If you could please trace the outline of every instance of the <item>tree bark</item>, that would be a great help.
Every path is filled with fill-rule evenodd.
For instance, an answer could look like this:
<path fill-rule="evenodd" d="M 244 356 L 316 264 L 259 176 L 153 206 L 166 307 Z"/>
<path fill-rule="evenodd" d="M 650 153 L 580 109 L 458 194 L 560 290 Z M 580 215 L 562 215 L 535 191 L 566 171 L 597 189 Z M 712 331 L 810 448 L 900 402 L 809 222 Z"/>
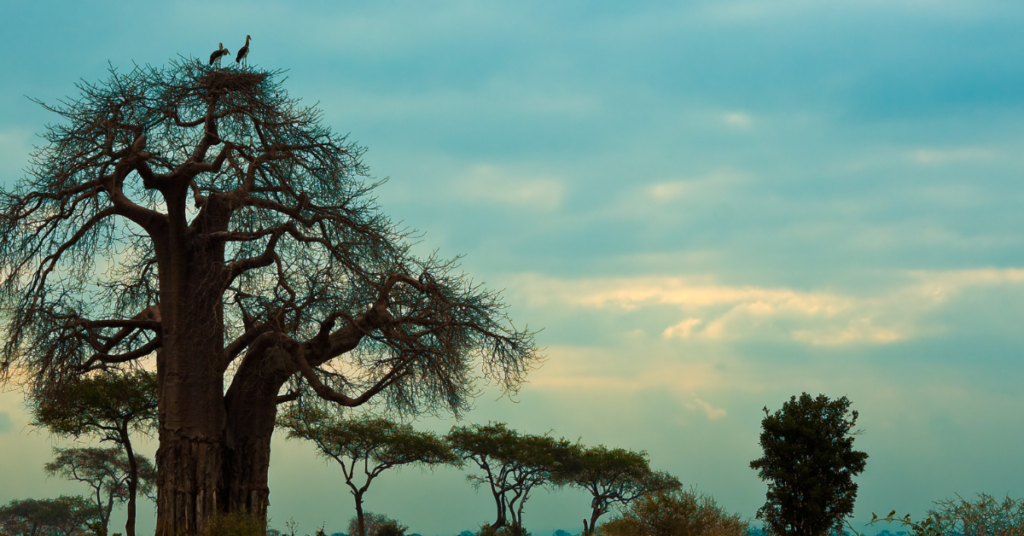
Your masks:
<path fill-rule="evenodd" d="M 276 399 L 281 387 L 293 371 L 285 353 L 279 350 L 271 350 L 260 356 L 247 356 L 235 376 L 226 396 L 227 424 L 224 477 L 227 484 L 225 501 L 227 510 L 231 512 L 244 512 L 254 516 L 265 524 L 269 498 L 268 479 L 272 436 L 276 421 Z"/>
<path fill-rule="evenodd" d="M 119 431 L 124 449 L 129 463 L 127 520 L 125 528 L 126 532 L 126 536 L 135 536 L 137 496 L 138 482 L 138 465 L 136 457 L 132 447 L 127 428 L 127 423 L 124 424 Z"/>
<path fill-rule="evenodd" d="M 157 536 L 192 535 L 204 530 L 217 515 L 227 512 L 224 489 L 224 471 L 227 415 L 223 387 L 223 305 L 219 288 L 223 251 L 196 250 L 192 247 L 190 234 L 185 226 L 184 197 L 165 194 L 170 218 L 167 235 L 154 238 L 159 268 L 163 347 L 157 354 L 157 370 L 159 398 L 158 499 Z"/>

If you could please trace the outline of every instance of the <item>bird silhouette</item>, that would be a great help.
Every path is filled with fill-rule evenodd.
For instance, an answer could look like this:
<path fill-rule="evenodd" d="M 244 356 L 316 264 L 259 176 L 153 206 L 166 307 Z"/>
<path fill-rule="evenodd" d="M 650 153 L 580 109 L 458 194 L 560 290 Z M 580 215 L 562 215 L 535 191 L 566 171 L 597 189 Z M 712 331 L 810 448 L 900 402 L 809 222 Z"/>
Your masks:
<path fill-rule="evenodd" d="M 247 67 L 247 57 L 249 50 L 250 35 L 246 35 L 246 42 L 244 46 L 238 50 L 236 57 L 236 63 L 241 63 L 243 59 Z"/>
<path fill-rule="evenodd" d="M 215 61 L 219 66 L 222 57 L 229 54 L 229 50 L 223 47 L 223 43 L 219 43 L 219 48 L 211 54 L 209 63 L 212 67 Z"/>

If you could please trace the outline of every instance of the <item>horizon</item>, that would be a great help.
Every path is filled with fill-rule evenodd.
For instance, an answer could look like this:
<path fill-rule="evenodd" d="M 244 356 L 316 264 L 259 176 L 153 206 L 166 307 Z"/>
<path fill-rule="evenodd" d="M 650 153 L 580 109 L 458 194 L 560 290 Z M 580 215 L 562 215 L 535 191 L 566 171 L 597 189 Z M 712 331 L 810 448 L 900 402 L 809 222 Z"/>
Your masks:
<path fill-rule="evenodd" d="M 859 415 L 855 448 L 869 454 L 850 524 L 865 536 L 905 530 L 899 523 L 865 525 L 872 515 L 894 510 L 919 522 L 938 500 L 1024 498 L 1024 463 L 1015 447 L 1024 443 L 1024 210 L 1024 32 L 1024 4 L 1000 0 L 840 0 L 824 3 L 801 0 L 651 0 L 622 5 L 606 2 L 488 4 L 425 2 L 372 3 L 170 2 L 149 6 L 117 1 L 69 5 L 45 2 L 8 4 L 0 28 L 4 76 L 0 82 L 0 182 L 7 191 L 23 178 L 36 137 L 56 118 L 25 96 L 51 103 L 78 95 L 75 83 L 106 81 L 109 67 L 162 66 L 178 56 L 205 60 L 221 41 L 233 54 L 251 34 L 250 65 L 282 73 L 289 95 L 323 111 L 322 124 L 367 148 L 363 160 L 384 184 L 373 190 L 385 215 L 425 234 L 413 251 L 455 257 L 473 281 L 502 292 L 515 325 L 541 330 L 536 339 L 547 359 L 512 398 L 487 385 L 463 421 L 425 414 L 413 426 L 443 433 L 455 424 L 501 421 L 518 430 L 649 452 L 651 466 L 712 497 L 723 510 L 753 520 L 768 488 L 747 465 L 762 454 L 758 441 L 763 405 L 774 411 L 800 392 L 848 398 Z M 475 493 L 460 470 L 388 470 L 370 486 L 365 509 L 390 515 L 420 534 L 450 536 L 495 519 L 490 494 Z M 338 468 L 324 462 L 309 445 L 275 435 L 271 454 L 269 515 L 276 529 L 293 516 L 301 533 L 346 525 L 355 510 Z M 6 391 L 0 398 L 0 506 L 16 499 L 87 493 L 84 485 L 44 476 L 52 445 L 69 446 L 29 427 L 20 392 Z M 585 492 L 536 491 L 524 510 L 526 529 L 539 536 L 561 529 L 577 535 L 590 508 Z M 145 500 L 139 503 L 139 534 L 152 533 L 156 518 Z M 116 506 L 110 532 L 124 531 L 125 510 Z M 145 439 L 137 450 L 152 458 L 157 443 Z"/>

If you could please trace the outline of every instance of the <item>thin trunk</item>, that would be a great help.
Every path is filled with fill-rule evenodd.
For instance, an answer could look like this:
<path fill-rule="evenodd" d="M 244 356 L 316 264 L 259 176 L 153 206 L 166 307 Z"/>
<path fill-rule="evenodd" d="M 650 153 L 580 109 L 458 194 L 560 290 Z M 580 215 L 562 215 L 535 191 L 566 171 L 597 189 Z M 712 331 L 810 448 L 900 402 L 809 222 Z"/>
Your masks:
<path fill-rule="evenodd" d="M 127 429 L 127 422 L 120 430 L 121 438 L 129 464 L 128 491 L 127 519 L 125 528 L 126 532 L 126 536 L 135 536 L 136 514 L 136 500 L 138 484 L 138 463 L 131 444 Z"/>
<path fill-rule="evenodd" d="M 592 516 L 590 521 L 589 532 L 590 534 L 594 534 L 596 530 L 596 525 L 599 518 L 601 516 L 605 513 L 603 508 L 594 508 L 592 512 Z"/>
<path fill-rule="evenodd" d="M 359 491 L 355 493 L 354 492 L 356 507 L 359 536 L 367 536 L 363 508 L 362 509 L 363 497 L 363 491 Z"/>

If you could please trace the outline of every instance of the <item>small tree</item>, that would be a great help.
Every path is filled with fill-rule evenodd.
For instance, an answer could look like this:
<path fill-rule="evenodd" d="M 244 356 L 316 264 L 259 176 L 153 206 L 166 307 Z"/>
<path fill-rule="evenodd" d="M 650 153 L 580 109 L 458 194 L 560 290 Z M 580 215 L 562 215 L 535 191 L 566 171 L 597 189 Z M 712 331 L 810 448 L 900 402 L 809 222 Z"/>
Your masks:
<path fill-rule="evenodd" d="M 730 515 L 720 508 L 710 496 L 699 496 L 693 491 L 674 490 L 666 490 L 644 495 L 628 505 L 621 515 L 601 525 L 597 532 L 603 536 L 745 536 L 750 528 L 750 523 L 741 520 L 739 514 Z"/>
<path fill-rule="evenodd" d="M 99 514 L 95 506 L 83 496 L 62 496 L 56 499 L 37 500 L 33 499 L 15 500 L 0 508 L 0 530 L 11 536 L 67 536 L 84 534 L 85 530 L 99 528 Z"/>
<path fill-rule="evenodd" d="M 765 456 L 750 463 L 750 468 L 758 470 L 760 480 L 770 480 L 766 504 L 758 510 L 756 518 L 765 520 L 772 533 L 781 536 L 822 536 L 832 529 L 841 533 L 844 517 L 852 513 L 858 487 L 850 478 L 864 471 L 868 454 L 852 450 L 853 439 L 845 436 L 856 423 L 858 412 L 852 411 L 852 420 L 847 422 L 845 418 L 850 402 L 844 397 L 832 402 L 823 394 L 814 399 L 804 392 L 798 401 L 795 396 L 773 415 L 769 417 L 767 406 L 763 409 L 766 415 L 762 422 L 763 431 L 759 438 Z"/>
<path fill-rule="evenodd" d="M 355 498 L 359 536 L 374 536 L 376 532 L 368 532 L 362 507 L 365 494 L 371 482 L 384 471 L 391 468 L 411 464 L 430 465 L 456 463 L 457 459 L 448 444 L 431 432 L 416 431 L 410 425 L 396 423 L 382 418 L 340 419 L 333 413 L 310 407 L 293 406 L 293 409 L 281 415 L 278 420 L 279 425 L 289 430 L 288 437 L 305 439 L 313 442 L 318 448 L 322 456 L 333 459 L 341 465 L 346 482 Z M 361 486 L 356 481 L 357 465 L 362 467 L 365 479 Z"/>
<path fill-rule="evenodd" d="M 592 495 L 590 520 L 584 520 L 584 534 L 592 534 L 600 517 L 608 512 L 613 504 L 626 505 L 647 494 L 679 488 L 680 484 L 676 478 L 663 472 L 655 472 L 650 469 L 646 452 L 637 452 L 619 448 L 610 449 L 602 445 L 588 448 L 576 443 L 561 460 L 555 478 L 559 483 L 573 485 L 584 488 Z"/>
<path fill-rule="evenodd" d="M 125 492 L 116 499 L 127 502 L 126 536 L 135 536 L 136 500 L 140 484 L 140 472 L 148 462 L 134 452 L 131 441 L 131 434 L 140 432 L 148 434 L 157 426 L 157 379 L 154 373 L 140 371 L 122 375 L 109 373 L 88 377 L 60 387 L 38 383 L 32 394 L 33 425 L 45 427 L 59 436 L 79 437 L 84 434 L 98 436 L 101 442 L 107 441 L 119 445 L 125 464 L 124 480 Z M 71 449 L 80 453 L 79 462 L 96 467 L 101 458 L 89 457 L 105 451 L 101 449 Z M 116 454 L 108 452 L 104 458 L 112 470 L 121 462 Z M 153 471 L 152 465 L 147 465 L 146 471 Z M 147 481 L 146 486 L 152 485 L 154 481 Z M 104 524 L 109 517 L 109 508 Z"/>
<path fill-rule="evenodd" d="M 133 491 L 130 487 L 131 470 L 128 458 L 119 448 L 72 448 L 68 449 L 54 448 L 55 460 L 45 465 L 45 470 L 50 476 L 59 475 L 70 480 L 77 480 L 88 484 L 94 491 L 94 498 L 103 531 L 107 531 L 110 515 L 115 502 L 130 502 Z M 140 480 L 136 490 L 153 499 L 157 471 L 146 457 L 136 454 L 136 477 Z"/>
<path fill-rule="evenodd" d="M 453 427 L 447 437 L 454 450 L 463 460 L 475 463 L 483 472 L 484 476 L 470 475 L 466 478 L 478 489 L 480 485 L 487 484 L 496 502 L 497 518 L 491 527 L 496 529 L 505 526 L 510 519 L 514 526 L 522 528 L 522 512 L 531 490 L 550 481 L 560 458 L 570 445 L 565 439 L 557 440 L 550 437 L 524 434 L 508 429 L 504 423 L 490 423 L 486 425 L 472 425 L 468 427 Z"/>

